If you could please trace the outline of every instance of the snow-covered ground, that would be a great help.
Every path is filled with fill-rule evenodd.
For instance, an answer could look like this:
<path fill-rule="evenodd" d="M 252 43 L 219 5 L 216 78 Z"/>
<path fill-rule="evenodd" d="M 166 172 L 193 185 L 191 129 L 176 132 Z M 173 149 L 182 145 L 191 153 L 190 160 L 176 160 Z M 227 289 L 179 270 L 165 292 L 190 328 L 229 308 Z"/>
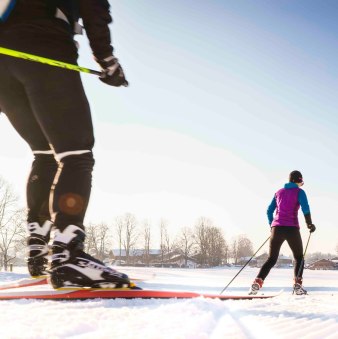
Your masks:
<path fill-rule="evenodd" d="M 267 338 L 271 339 L 278 338 L 338 338 L 338 271 L 314 271 L 306 270 L 304 274 L 304 285 L 309 292 L 309 296 L 292 296 L 292 269 L 273 269 L 266 280 L 264 291 L 268 293 L 284 289 L 284 293 L 276 298 L 264 300 L 224 301 L 204 299 L 178 300 L 103 300 L 81 301 L 30 301 L 26 300 L 0 301 L 0 338 L 74 338 L 175 339 Z M 145 276 L 149 279 L 139 284 L 142 288 L 196 291 L 201 292 L 220 293 L 224 287 L 235 275 L 240 268 L 208 269 L 170 269 L 122 268 L 127 273 L 133 272 L 134 276 Z M 245 293 L 258 270 L 246 267 L 224 293 L 230 294 Z M 24 268 L 15 268 L 13 273 L 0 272 L 0 284 L 29 276 Z"/>

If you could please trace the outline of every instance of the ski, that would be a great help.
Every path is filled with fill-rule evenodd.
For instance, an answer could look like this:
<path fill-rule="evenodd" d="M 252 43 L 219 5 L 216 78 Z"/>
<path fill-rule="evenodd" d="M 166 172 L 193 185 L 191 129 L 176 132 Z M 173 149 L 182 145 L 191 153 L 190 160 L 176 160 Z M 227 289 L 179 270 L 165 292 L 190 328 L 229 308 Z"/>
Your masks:
<path fill-rule="evenodd" d="M 1 284 L 0 286 L 0 290 L 4 290 L 18 288 L 29 287 L 33 286 L 44 285 L 48 283 L 47 279 L 47 275 L 43 275 L 45 276 L 42 276 L 31 278 L 30 277 L 17 280 L 5 284 Z"/>
<path fill-rule="evenodd" d="M 181 299 L 204 298 L 223 300 L 242 300 L 263 299 L 272 298 L 280 294 L 281 292 L 276 294 L 248 295 L 231 295 L 209 294 L 191 292 L 173 291 L 147 290 L 135 290 L 126 288 L 116 289 L 106 289 L 76 288 L 66 288 L 54 290 L 50 288 L 33 289 L 8 291 L 0 292 L 0 300 L 30 299 L 39 300 L 77 300 L 100 299 Z"/>
<path fill-rule="evenodd" d="M 48 277 L 49 276 L 45 275 L 44 276 L 34 277 L 29 277 L 13 281 L 8 283 L 2 284 L 0 284 L 0 291 L 5 290 L 17 288 L 31 287 L 33 286 L 44 285 L 48 284 Z M 135 277 L 131 277 L 130 280 L 134 282 L 142 282 L 146 280 L 151 279 L 150 274 L 149 276 L 143 275 L 139 275 L 135 274 Z"/>

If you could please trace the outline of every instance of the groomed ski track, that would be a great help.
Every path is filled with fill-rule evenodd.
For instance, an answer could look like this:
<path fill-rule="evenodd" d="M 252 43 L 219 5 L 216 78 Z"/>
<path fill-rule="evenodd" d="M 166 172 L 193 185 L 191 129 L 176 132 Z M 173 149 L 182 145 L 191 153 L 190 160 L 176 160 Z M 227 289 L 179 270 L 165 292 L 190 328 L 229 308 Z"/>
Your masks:
<path fill-rule="evenodd" d="M 45 300 L 77 300 L 100 299 L 181 299 L 204 298 L 223 300 L 240 300 L 263 299 L 275 297 L 277 294 L 261 295 L 261 294 L 253 296 L 245 295 L 225 295 L 211 294 L 177 291 L 143 290 L 115 289 L 63 289 L 53 290 L 47 285 L 39 288 L 35 287 L 27 288 L 17 288 L 0 292 L 0 300 L 26 299 Z"/>
<path fill-rule="evenodd" d="M 283 288 L 284 292 L 279 297 L 268 299 L 240 300 L 223 301 L 207 298 L 177 299 L 96 299 L 76 301 L 65 301 L 22 299 L 0 301 L 0 338 L 18 338 L 32 339 L 43 338 L 101 338 L 132 339 L 136 338 L 153 339 L 191 338 L 198 339 L 215 339 L 232 338 L 247 339 L 276 338 L 291 339 L 300 338 L 337 339 L 338 327 L 338 271 L 317 271 L 305 270 L 305 286 L 309 292 L 308 296 L 292 296 L 292 283 L 293 273 L 292 269 L 273 269 L 261 293 L 275 293 Z M 153 278 L 139 284 L 143 289 L 179 291 L 186 290 L 198 293 L 218 294 L 237 272 L 239 268 L 201 269 L 135 269 L 129 271 L 150 271 L 157 274 Z M 245 294 L 248 290 L 248 286 L 257 273 L 257 268 L 246 268 L 224 294 Z M 26 269 L 19 272 L 16 267 L 14 273 L 0 272 L 0 284 L 6 284 L 28 276 Z M 36 290 L 43 286 L 34 286 L 30 290 Z"/>

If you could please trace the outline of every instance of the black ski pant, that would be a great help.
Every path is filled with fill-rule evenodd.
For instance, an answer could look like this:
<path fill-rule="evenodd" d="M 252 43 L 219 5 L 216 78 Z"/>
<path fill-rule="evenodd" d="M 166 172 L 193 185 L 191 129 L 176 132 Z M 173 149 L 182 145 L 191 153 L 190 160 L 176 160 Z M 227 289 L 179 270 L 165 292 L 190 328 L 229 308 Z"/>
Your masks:
<path fill-rule="evenodd" d="M 292 251 L 295 262 L 294 269 L 294 277 L 302 278 L 304 266 L 303 255 L 303 246 L 301 237 L 300 232 L 298 227 L 288 226 L 276 226 L 271 229 L 269 256 L 267 260 L 261 268 L 257 277 L 265 280 L 271 269 L 277 262 L 281 246 L 286 240 Z"/>
<path fill-rule="evenodd" d="M 32 151 L 34 158 L 27 185 L 28 222 L 37 222 L 41 224 L 47 220 L 52 220 L 61 231 L 70 224 L 76 225 L 83 228 L 83 221 L 90 196 L 92 173 L 94 162 L 92 151 L 94 143 L 93 128 L 90 110 L 79 73 L 48 65 L 7 56 L 0 55 L 0 107 L 18 133 L 27 143 Z M 0 46 L 75 64 L 77 63 L 77 49 L 74 43 L 72 35 L 67 24 L 55 19 L 45 19 L 40 21 L 19 25 L 5 31 L 0 31 Z"/>

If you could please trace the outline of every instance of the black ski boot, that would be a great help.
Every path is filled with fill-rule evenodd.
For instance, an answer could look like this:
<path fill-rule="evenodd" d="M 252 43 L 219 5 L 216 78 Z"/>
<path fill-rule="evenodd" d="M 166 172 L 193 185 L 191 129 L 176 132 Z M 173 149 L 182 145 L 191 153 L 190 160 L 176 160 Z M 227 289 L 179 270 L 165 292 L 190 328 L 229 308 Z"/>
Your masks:
<path fill-rule="evenodd" d="M 27 224 L 28 235 L 27 242 L 28 248 L 27 259 L 28 270 L 31 276 L 34 277 L 48 274 L 47 273 L 46 270 L 48 262 L 47 256 L 48 254 L 48 244 L 50 237 L 50 231 L 52 226 L 52 222 L 47 221 L 41 226 L 36 222 Z"/>
<path fill-rule="evenodd" d="M 116 271 L 106 266 L 101 262 L 83 251 L 85 235 L 84 231 L 79 227 L 74 225 L 70 225 L 62 232 L 56 230 L 54 241 L 52 247 L 52 258 L 50 274 L 50 282 L 54 288 L 69 287 L 111 288 L 129 288 L 133 289 L 137 287 L 129 280 L 127 275 Z"/>

